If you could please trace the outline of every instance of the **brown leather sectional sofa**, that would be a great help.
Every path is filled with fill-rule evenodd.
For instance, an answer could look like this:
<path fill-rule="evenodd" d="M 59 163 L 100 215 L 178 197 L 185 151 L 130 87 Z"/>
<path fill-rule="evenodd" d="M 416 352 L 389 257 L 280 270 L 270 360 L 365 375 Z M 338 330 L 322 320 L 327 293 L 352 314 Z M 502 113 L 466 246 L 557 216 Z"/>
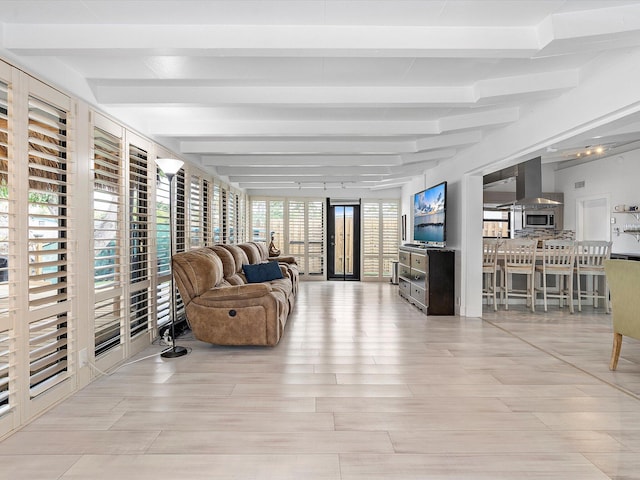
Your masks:
<path fill-rule="evenodd" d="M 295 304 L 295 297 L 298 287 L 298 270 L 294 257 L 269 258 L 266 244 L 248 242 L 242 244 L 205 247 L 173 255 L 172 262 L 174 279 L 185 306 L 187 321 L 196 339 L 214 344 L 225 345 L 258 345 L 273 346 L 278 343 L 283 334 L 288 316 Z M 282 278 L 276 278 L 255 283 L 249 283 L 244 272 L 245 265 L 257 265 L 260 270 L 270 261 L 277 261 Z M 274 265 L 269 265 L 271 272 L 279 270 Z"/>

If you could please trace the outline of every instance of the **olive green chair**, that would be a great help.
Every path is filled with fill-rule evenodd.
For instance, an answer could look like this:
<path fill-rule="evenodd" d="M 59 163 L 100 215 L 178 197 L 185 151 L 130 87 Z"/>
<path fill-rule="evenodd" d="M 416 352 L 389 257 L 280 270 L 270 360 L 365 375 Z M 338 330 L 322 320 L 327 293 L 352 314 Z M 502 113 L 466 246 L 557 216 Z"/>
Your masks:
<path fill-rule="evenodd" d="M 611 296 L 611 302 L 613 326 L 613 346 L 609 370 L 616 370 L 621 348 L 623 335 L 640 340 L 640 262 L 628 260 L 605 260 L 604 265 Z"/>

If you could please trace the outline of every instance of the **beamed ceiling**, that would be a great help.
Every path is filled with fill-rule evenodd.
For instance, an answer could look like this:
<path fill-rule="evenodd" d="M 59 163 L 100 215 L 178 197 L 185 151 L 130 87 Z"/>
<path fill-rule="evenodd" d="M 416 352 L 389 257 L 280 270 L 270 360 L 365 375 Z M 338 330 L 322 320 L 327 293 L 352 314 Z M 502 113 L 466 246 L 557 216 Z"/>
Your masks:
<path fill-rule="evenodd" d="M 284 0 L 178 1 L 100 0 L 0 1 L 1 47 L 8 59 L 69 90 L 127 124 L 247 190 L 270 189 L 358 188 L 379 190 L 393 188 L 482 141 L 490 133 L 520 120 L 522 112 L 579 86 L 583 75 L 605 56 L 640 45 L 640 1 L 531 0 Z M 598 133 L 615 148 L 637 141 L 640 122 L 630 118 Z M 575 138 L 545 150 L 546 162 L 568 160 L 567 151 L 582 148 L 587 139 Z"/>

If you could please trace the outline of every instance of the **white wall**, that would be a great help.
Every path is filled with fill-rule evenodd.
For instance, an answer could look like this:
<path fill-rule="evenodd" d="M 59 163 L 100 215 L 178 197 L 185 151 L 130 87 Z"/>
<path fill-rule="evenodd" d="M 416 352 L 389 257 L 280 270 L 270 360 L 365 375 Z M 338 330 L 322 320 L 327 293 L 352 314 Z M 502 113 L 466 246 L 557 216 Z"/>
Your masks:
<path fill-rule="evenodd" d="M 628 205 L 640 205 L 640 150 L 634 150 L 623 154 L 601 159 L 580 165 L 556 171 L 555 181 L 558 191 L 564 192 L 564 222 L 565 228 L 575 230 L 577 226 L 577 205 L 580 200 L 593 198 L 608 197 L 610 201 L 610 207 L 612 211 L 615 205 L 623 204 Z M 640 244 L 633 236 L 624 234 L 617 235 L 613 231 L 611 238 L 613 245 L 611 250 L 615 253 L 635 253 L 640 254 Z M 635 218 L 627 214 L 610 214 L 617 222 L 610 227 L 619 227 L 621 230 L 625 223 L 635 223 L 640 224 Z M 575 183 L 583 180 L 585 184 L 583 188 L 575 189 Z"/>

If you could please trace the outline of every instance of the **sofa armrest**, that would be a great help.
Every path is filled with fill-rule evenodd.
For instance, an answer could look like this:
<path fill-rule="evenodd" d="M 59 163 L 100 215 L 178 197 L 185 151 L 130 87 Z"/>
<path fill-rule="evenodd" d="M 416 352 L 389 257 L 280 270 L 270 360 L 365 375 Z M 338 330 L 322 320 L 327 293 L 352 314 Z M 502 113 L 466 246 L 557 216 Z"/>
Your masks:
<path fill-rule="evenodd" d="M 290 264 L 296 264 L 297 266 L 297 263 L 294 256 L 279 256 L 277 257 L 269 257 L 268 261 L 275 261 Z"/>
<path fill-rule="evenodd" d="M 200 299 L 205 301 L 226 300 L 237 300 L 262 297 L 271 293 L 272 289 L 271 285 L 264 283 L 255 283 L 253 284 L 249 284 L 233 286 L 215 287 L 204 293 L 200 297 Z"/>

